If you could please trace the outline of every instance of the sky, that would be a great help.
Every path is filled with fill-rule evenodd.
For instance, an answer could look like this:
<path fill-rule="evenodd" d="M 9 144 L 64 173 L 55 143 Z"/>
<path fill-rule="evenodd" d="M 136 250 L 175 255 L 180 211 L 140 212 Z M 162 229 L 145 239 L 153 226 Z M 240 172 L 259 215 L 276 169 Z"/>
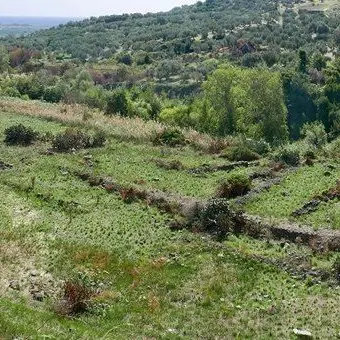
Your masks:
<path fill-rule="evenodd" d="M 0 0 L 0 16 L 38 16 L 61 17 L 85 17 L 105 15 L 127 13 L 140 13 L 166 11 L 174 7 L 197 2 L 197 0 L 18 0 L 14 1 Z"/>

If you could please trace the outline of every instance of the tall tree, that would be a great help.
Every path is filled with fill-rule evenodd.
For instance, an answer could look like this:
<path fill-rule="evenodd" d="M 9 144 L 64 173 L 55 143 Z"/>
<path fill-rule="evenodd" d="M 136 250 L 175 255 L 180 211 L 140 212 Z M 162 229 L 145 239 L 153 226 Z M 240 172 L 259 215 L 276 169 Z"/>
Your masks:
<path fill-rule="evenodd" d="M 204 94 L 201 114 L 200 121 L 204 121 L 206 130 L 221 135 L 225 135 L 237 133 L 241 133 L 250 138 L 262 138 L 271 143 L 282 141 L 287 139 L 288 135 L 287 122 L 287 110 L 284 103 L 284 97 L 280 74 L 262 69 L 244 69 L 228 66 L 217 70 L 212 74 L 204 84 Z"/>
<path fill-rule="evenodd" d="M 2 73 L 8 70 L 10 58 L 9 59 L 9 54 L 7 48 L 4 46 L 0 45 L 0 72 Z"/>
<path fill-rule="evenodd" d="M 307 71 L 307 66 L 308 60 L 306 51 L 302 50 L 300 50 L 299 53 L 299 64 L 298 68 L 299 72 L 304 73 L 308 72 Z"/>

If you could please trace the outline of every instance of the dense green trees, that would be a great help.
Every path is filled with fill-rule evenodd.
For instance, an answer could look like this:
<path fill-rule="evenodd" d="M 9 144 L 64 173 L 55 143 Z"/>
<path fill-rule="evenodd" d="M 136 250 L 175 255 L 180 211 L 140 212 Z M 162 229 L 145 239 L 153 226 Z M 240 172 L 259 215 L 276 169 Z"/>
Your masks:
<path fill-rule="evenodd" d="M 279 14 L 276 1 L 266 0 L 211 0 L 175 9 L 166 13 L 109 16 L 74 22 L 18 39 L 9 38 L 3 41 L 7 46 L 0 49 L 0 72 L 7 75 L 0 78 L 0 94 L 55 102 L 80 103 L 107 113 L 141 117 L 145 119 L 157 119 L 169 124 L 194 128 L 221 136 L 239 134 L 255 139 L 264 139 L 271 143 L 279 143 L 286 140 L 288 134 L 293 139 L 300 138 L 302 126 L 316 121 L 321 122 L 329 136 L 340 134 L 340 59 L 331 60 L 336 54 L 336 45 L 340 40 L 338 18 L 330 14 L 301 12 L 297 16 L 288 0 L 285 12 Z"/>
<path fill-rule="evenodd" d="M 6 71 L 8 69 L 9 65 L 9 54 L 7 48 L 4 46 L 0 45 L 0 73 L 2 73 Z"/>
<path fill-rule="evenodd" d="M 282 85 L 279 73 L 275 73 L 264 69 L 244 69 L 228 66 L 219 69 L 212 74 L 203 86 L 204 92 L 202 102 L 199 106 L 201 111 L 198 118 L 203 129 L 209 132 L 224 136 L 225 135 L 239 133 L 251 138 L 258 139 L 262 138 L 271 143 L 287 140 L 288 135 L 287 124 L 287 111 L 285 106 Z"/>
<path fill-rule="evenodd" d="M 167 59 L 171 59 L 174 55 L 182 56 L 194 52 L 204 52 L 215 51 L 222 47 L 233 48 L 237 40 L 241 38 L 253 41 L 256 46 L 271 46 L 293 50 L 302 48 L 306 50 L 312 48 L 315 40 L 322 39 L 330 43 L 339 41 L 338 27 L 339 23 L 330 16 L 322 13 L 313 13 L 303 12 L 298 16 L 288 3 L 285 12 L 280 16 L 277 6 L 277 1 L 265 0 L 236 0 L 232 1 L 217 0 L 201 2 L 193 5 L 175 9 L 166 13 L 150 14 L 115 15 L 88 19 L 78 22 L 74 22 L 47 30 L 37 32 L 29 36 L 14 39 L 9 37 L 5 42 L 11 46 L 23 45 L 31 50 L 39 49 L 48 52 L 59 52 L 63 55 L 70 55 L 75 58 L 85 61 L 113 57 L 130 66 L 135 60 L 134 56 L 142 51 L 147 53 L 164 52 Z M 251 58 L 246 57 L 244 62 L 249 62 Z M 277 23 L 282 20 L 282 24 Z"/>

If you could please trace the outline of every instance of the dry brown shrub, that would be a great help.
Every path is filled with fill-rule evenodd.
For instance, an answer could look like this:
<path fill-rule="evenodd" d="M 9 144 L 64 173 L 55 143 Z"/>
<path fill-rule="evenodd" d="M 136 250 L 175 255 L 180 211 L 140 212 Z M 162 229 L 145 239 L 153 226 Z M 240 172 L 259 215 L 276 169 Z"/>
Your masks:
<path fill-rule="evenodd" d="M 154 161 L 157 166 L 163 169 L 170 170 L 182 170 L 185 168 L 183 164 L 178 160 L 174 160 L 168 161 L 160 159 L 155 159 Z"/>
<path fill-rule="evenodd" d="M 63 298 L 56 304 L 55 309 L 56 313 L 60 315 L 67 316 L 83 313 L 87 311 L 90 305 L 91 298 L 95 295 L 90 289 L 80 282 L 76 281 L 66 281 L 63 288 Z"/>
<path fill-rule="evenodd" d="M 127 188 L 123 188 L 119 190 L 122 200 L 126 203 L 131 203 L 137 200 L 144 200 L 146 199 L 146 195 L 145 191 L 141 191 L 135 188 L 131 187 Z"/>
<path fill-rule="evenodd" d="M 223 150 L 229 146 L 230 146 L 230 143 L 223 139 L 217 138 L 216 139 L 212 139 L 208 146 L 207 152 L 211 154 L 220 154 Z"/>
<path fill-rule="evenodd" d="M 159 310 L 160 308 L 160 302 L 158 297 L 152 293 L 151 292 L 148 296 L 148 307 L 150 312 L 155 312 Z"/>

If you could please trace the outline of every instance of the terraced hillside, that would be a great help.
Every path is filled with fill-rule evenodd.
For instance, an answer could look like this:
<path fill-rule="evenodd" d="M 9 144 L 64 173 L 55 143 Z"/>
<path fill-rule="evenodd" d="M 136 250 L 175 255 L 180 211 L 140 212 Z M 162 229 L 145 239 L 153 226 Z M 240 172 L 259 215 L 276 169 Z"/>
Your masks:
<path fill-rule="evenodd" d="M 230 223 L 246 216 L 237 210 L 242 209 L 249 214 L 262 216 L 263 222 L 278 226 L 282 223 L 308 225 L 310 231 L 327 229 L 336 236 L 340 225 L 338 210 L 340 167 L 336 158 L 325 151 L 315 160 L 303 163 L 296 167 L 280 166 L 267 157 L 247 162 L 230 162 L 225 157 L 232 142 L 225 139 L 221 153 L 216 140 L 192 131 L 184 131 L 185 140 L 181 146 L 172 147 L 155 143 L 155 136 L 164 130 L 164 126 L 154 122 L 103 115 L 80 106 L 53 105 L 44 103 L 3 98 L 0 102 L 0 195 L 2 203 L 0 207 L 0 336 L 7 338 L 41 339 L 47 337 L 55 339 L 180 338 L 188 339 L 201 338 L 294 338 L 302 331 L 308 331 L 316 338 L 335 338 L 340 335 L 339 314 L 339 244 L 328 250 L 321 245 L 305 243 L 302 236 L 289 241 L 289 232 L 278 239 L 255 232 L 256 227 L 236 232 L 238 225 L 230 228 Z M 206 207 L 227 202 L 210 200 L 219 194 L 220 184 L 238 176 L 251 179 L 251 188 L 247 194 L 228 200 L 232 212 L 220 220 L 219 212 L 211 214 Z M 104 146 L 78 149 L 59 152 L 52 146 L 58 134 L 79 129 L 93 138 L 98 132 L 107 139 Z M 29 146 L 11 145 L 4 142 L 6 128 L 19 124 L 34 129 L 41 136 Z"/>

